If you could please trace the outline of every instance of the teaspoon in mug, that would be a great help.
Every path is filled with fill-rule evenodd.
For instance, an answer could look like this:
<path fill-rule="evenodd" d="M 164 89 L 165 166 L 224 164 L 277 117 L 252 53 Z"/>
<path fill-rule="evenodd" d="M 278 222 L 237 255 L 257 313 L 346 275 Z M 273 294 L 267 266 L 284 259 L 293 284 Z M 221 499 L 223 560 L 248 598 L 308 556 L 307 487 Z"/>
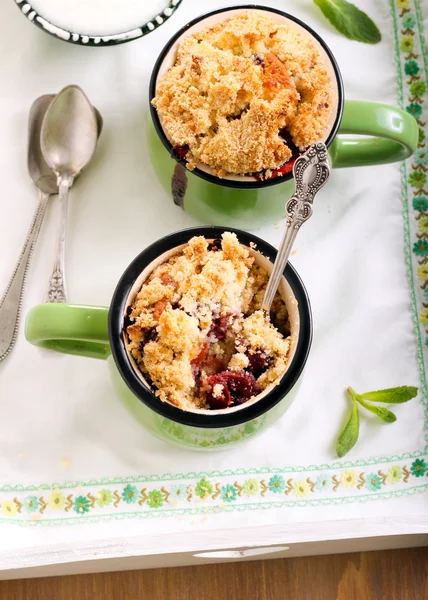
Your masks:
<path fill-rule="evenodd" d="M 294 194 L 288 201 L 286 205 L 286 230 L 282 239 L 265 292 L 262 304 L 262 309 L 268 317 L 271 306 L 289 257 L 293 244 L 301 225 L 311 217 L 313 210 L 313 202 L 316 195 L 329 179 L 330 173 L 330 167 L 328 161 L 328 153 L 326 145 L 320 142 L 313 145 L 301 156 L 295 162 L 293 168 L 296 189 Z"/>

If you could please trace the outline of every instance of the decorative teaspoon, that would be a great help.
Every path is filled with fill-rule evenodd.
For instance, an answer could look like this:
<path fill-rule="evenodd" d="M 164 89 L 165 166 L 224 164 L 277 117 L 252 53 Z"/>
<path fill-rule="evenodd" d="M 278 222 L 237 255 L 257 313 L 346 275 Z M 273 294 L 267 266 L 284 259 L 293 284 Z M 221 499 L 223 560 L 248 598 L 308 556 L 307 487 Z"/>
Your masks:
<path fill-rule="evenodd" d="M 301 225 L 311 217 L 313 210 L 313 202 L 316 195 L 329 179 L 330 171 L 327 148 L 324 143 L 316 143 L 294 162 L 293 172 L 296 188 L 294 195 L 286 202 L 286 227 L 266 289 L 261 309 L 269 316 L 272 303 L 285 269 L 293 244 Z"/>
<path fill-rule="evenodd" d="M 42 124 L 41 137 L 41 148 L 45 159 L 56 175 L 59 189 L 60 211 L 60 229 L 57 248 L 57 254 L 46 297 L 46 302 L 66 302 L 67 298 L 64 267 L 66 228 L 68 209 L 68 194 L 75 178 L 91 159 L 95 151 L 98 137 L 96 112 L 81 87 L 72 85 L 66 87 L 57 95 L 48 109 Z"/>

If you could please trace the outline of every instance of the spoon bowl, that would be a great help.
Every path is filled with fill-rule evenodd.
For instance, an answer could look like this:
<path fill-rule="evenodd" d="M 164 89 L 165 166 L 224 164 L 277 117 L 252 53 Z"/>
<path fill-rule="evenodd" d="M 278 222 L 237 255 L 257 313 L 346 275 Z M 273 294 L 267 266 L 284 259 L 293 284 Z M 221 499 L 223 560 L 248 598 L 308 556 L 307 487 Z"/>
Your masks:
<path fill-rule="evenodd" d="M 47 110 L 55 98 L 55 94 L 47 94 L 36 99 L 33 103 L 30 110 L 27 157 L 28 169 L 30 175 L 33 182 L 41 192 L 51 195 L 58 194 L 58 188 L 57 177 L 45 159 L 41 147 L 41 133 L 43 121 Z M 101 134 L 103 127 L 103 119 L 97 108 L 93 107 L 96 116 L 97 124 L 97 133 L 98 139 Z"/>
<path fill-rule="evenodd" d="M 93 107 L 82 89 L 72 84 L 63 89 L 52 101 L 43 120 L 41 132 L 41 149 L 45 160 L 52 170 L 61 178 L 74 178 L 86 165 L 91 159 L 95 151 L 98 136 L 97 129 L 97 118 Z"/>

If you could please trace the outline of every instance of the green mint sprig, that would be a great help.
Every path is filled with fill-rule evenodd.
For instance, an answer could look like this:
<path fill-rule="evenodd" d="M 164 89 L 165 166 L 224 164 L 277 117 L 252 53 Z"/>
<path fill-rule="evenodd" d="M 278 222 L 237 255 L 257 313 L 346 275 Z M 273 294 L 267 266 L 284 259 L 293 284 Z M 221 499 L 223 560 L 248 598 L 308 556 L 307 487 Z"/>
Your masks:
<path fill-rule="evenodd" d="M 342 34 L 349 39 L 370 44 L 377 44 L 381 39 L 381 34 L 377 26 L 368 15 L 359 9 L 353 4 L 344 0 L 314 0 L 315 4 L 319 7 L 325 16 L 336 29 Z"/>
<path fill-rule="evenodd" d="M 386 423 L 394 423 L 397 419 L 395 414 L 384 407 L 380 407 L 370 403 L 372 402 L 394 404 L 399 404 L 407 402 L 416 396 L 418 392 L 418 388 L 409 386 L 402 386 L 400 387 L 357 394 L 350 386 L 347 391 L 353 402 L 351 414 L 348 421 L 338 439 L 336 446 L 337 455 L 341 458 L 347 454 L 355 445 L 358 439 L 359 433 L 359 419 L 358 404 L 359 404 L 382 419 Z"/>

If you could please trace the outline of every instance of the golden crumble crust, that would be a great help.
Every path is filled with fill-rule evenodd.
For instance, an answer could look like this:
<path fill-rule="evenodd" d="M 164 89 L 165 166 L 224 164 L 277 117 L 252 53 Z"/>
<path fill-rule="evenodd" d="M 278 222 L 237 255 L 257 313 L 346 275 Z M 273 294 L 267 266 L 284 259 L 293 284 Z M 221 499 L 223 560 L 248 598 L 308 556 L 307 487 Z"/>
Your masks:
<path fill-rule="evenodd" d="M 282 298 L 277 294 L 274 302 L 275 324 L 268 321 L 260 310 L 263 294 L 268 278 L 267 272 L 255 263 L 247 248 L 240 244 L 235 234 L 226 231 L 222 236 L 221 244 L 211 244 L 202 236 L 192 238 L 187 245 L 154 270 L 142 286 L 132 303 L 127 327 L 128 349 L 142 372 L 162 401 L 168 401 L 185 410 L 192 408 L 214 408 L 213 403 L 223 403 L 230 390 L 224 391 L 230 384 L 232 393 L 231 401 L 245 401 L 258 394 L 270 384 L 278 382 L 286 367 L 290 343 L 287 311 Z"/>
<path fill-rule="evenodd" d="M 157 94 L 153 101 L 167 135 L 174 146 L 188 149 L 186 158 L 191 169 L 198 163 L 206 164 L 220 177 L 228 173 L 238 175 L 267 174 L 280 167 L 291 158 L 293 149 L 284 131 L 291 135 L 293 143 L 300 150 L 319 140 L 327 129 L 334 102 L 330 75 L 319 50 L 309 35 L 288 24 L 279 24 L 270 17 L 256 10 L 241 13 L 223 22 L 186 38 L 179 44 L 175 65 L 158 81 Z"/>

